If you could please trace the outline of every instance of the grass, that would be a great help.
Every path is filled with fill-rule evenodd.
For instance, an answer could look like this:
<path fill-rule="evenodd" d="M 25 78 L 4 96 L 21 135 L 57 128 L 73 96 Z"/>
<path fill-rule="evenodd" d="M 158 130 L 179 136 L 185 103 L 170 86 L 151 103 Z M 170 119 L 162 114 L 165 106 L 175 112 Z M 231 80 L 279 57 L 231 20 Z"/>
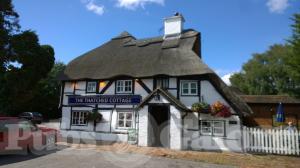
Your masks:
<path fill-rule="evenodd" d="M 113 143 L 109 144 L 104 144 L 99 145 L 81 144 L 73 144 L 68 146 L 76 148 L 91 148 L 100 151 L 108 151 L 120 153 L 132 153 L 148 155 L 153 156 L 163 157 L 188 160 L 202 162 L 217 164 L 235 166 L 247 168 L 254 167 L 264 168 L 284 167 L 291 168 L 296 167 L 298 168 L 300 164 L 300 157 L 290 156 L 268 155 L 260 155 L 240 153 L 224 152 L 216 152 L 184 151 L 172 150 L 164 148 L 148 147 L 139 147 L 134 145 L 130 145 L 126 143 Z M 63 142 L 59 144 L 67 145 L 68 144 Z"/>

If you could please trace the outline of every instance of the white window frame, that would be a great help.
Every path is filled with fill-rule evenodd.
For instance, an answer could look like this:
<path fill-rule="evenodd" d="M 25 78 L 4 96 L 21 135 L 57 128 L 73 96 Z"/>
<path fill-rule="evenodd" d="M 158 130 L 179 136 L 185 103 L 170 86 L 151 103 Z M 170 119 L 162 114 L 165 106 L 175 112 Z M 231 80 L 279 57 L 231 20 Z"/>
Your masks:
<path fill-rule="evenodd" d="M 115 85 L 116 89 L 116 93 L 122 93 L 120 94 L 128 93 L 132 93 L 133 91 L 133 81 L 131 80 L 117 80 L 116 83 L 116 87 Z M 126 86 L 127 82 L 131 83 L 128 85 L 127 84 Z M 127 89 L 129 90 L 126 90 Z"/>
<path fill-rule="evenodd" d="M 87 81 L 87 85 L 86 90 L 87 93 L 95 93 L 97 90 L 97 82 L 95 81 Z M 91 87 L 90 84 L 93 84 Z M 94 90 L 91 90 L 92 89 Z"/>
<path fill-rule="evenodd" d="M 220 136 L 224 137 L 225 135 L 226 128 L 225 128 L 226 126 L 225 121 L 221 120 L 200 120 L 200 131 L 201 135 L 219 136 Z M 215 129 L 219 129 L 222 130 L 222 133 L 216 133 Z M 210 126 L 203 126 L 203 123 L 206 122 L 210 124 Z M 208 127 L 209 132 L 204 132 L 204 128 L 207 129 Z M 221 127 L 219 127 L 218 128 L 217 123 L 221 124 Z"/>
<path fill-rule="evenodd" d="M 198 94 L 198 82 L 196 81 L 181 81 L 181 88 L 180 86 L 181 91 L 181 95 L 184 96 L 191 96 L 189 95 L 193 96 L 197 96 Z M 187 84 L 188 86 L 188 93 L 185 93 L 183 92 L 184 88 L 183 89 L 184 84 Z M 196 93 L 192 93 L 191 91 L 192 89 L 196 89 Z M 191 85 L 194 84 L 196 85 L 196 88 L 192 88 Z"/>
<path fill-rule="evenodd" d="M 118 113 L 117 118 L 117 128 L 126 129 L 128 129 L 133 128 L 134 122 L 134 113 L 130 111 L 119 111 L 121 112 L 116 112 Z M 120 126 L 119 124 L 120 118 L 120 114 L 121 114 L 125 117 L 121 120 L 123 120 L 123 125 Z M 130 121 L 131 122 L 131 126 L 127 127 L 126 126 L 127 121 Z M 131 114 L 131 119 L 127 119 L 127 115 L 130 114 Z"/>
<path fill-rule="evenodd" d="M 71 125 L 74 126 L 84 126 L 88 125 L 87 114 L 88 116 L 89 111 L 72 111 L 71 116 L 72 114 L 71 119 Z"/>

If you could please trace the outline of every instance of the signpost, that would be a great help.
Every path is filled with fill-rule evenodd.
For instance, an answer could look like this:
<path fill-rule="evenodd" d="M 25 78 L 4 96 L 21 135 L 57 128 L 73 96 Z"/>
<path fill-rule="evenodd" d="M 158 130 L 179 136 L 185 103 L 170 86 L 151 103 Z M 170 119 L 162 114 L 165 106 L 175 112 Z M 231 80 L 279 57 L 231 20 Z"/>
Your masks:
<path fill-rule="evenodd" d="M 73 95 L 69 95 L 68 98 L 68 104 L 71 105 L 93 105 L 97 104 L 114 105 L 136 105 L 140 103 L 142 98 L 140 95 L 93 95 L 87 96 Z"/>

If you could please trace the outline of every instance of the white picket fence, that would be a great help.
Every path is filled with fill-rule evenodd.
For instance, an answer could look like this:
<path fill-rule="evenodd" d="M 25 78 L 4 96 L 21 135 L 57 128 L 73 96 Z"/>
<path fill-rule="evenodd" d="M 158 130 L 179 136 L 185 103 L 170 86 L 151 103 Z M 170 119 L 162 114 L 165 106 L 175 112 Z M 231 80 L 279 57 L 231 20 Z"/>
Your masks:
<path fill-rule="evenodd" d="M 300 155 L 300 151 L 299 146 L 300 140 L 299 142 L 300 131 L 296 130 L 292 131 L 291 130 L 279 129 L 270 129 L 252 128 L 244 127 L 243 130 L 243 141 L 244 147 L 247 152 L 264 153 L 271 154 L 292 155 Z"/>

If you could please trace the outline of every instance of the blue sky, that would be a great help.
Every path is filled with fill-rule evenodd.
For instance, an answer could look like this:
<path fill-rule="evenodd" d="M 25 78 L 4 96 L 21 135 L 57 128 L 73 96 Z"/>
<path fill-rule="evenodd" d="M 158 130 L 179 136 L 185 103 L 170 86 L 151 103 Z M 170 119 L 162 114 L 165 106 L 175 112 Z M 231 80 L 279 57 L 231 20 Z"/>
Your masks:
<path fill-rule="evenodd" d="M 172 15 L 176 11 L 181 12 L 184 16 L 186 21 L 184 27 L 191 28 L 201 32 L 202 36 L 202 50 L 203 60 L 221 76 L 224 76 L 240 70 L 243 63 L 250 59 L 252 54 L 265 51 L 271 45 L 275 43 L 284 43 L 287 38 L 291 35 L 291 30 L 290 26 L 292 22 L 290 19 L 293 13 L 300 12 L 300 0 L 180 0 L 12 0 L 16 10 L 20 15 L 20 23 L 23 30 L 30 29 L 34 30 L 39 36 L 40 44 L 49 44 L 54 47 L 56 60 L 67 63 L 76 57 L 104 43 L 121 32 L 126 30 L 138 38 L 143 38 L 157 36 L 163 34 L 160 30 L 163 25 L 163 18 Z"/>

